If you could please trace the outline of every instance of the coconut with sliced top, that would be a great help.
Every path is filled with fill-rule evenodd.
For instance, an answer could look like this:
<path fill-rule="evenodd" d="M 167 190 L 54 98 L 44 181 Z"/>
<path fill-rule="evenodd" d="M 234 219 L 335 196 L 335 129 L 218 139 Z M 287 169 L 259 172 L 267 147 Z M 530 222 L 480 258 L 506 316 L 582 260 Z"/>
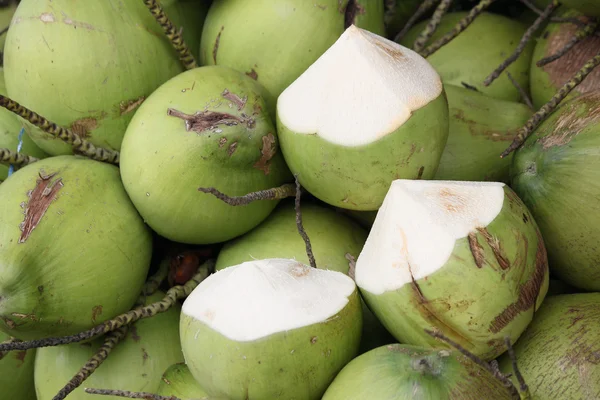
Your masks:
<path fill-rule="evenodd" d="M 396 180 L 392 184 L 384 202 L 378 213 L 366 243 L 357 261 L 355 281 L 369 307 L 389 331 L 402 343 L 425 346 L 439 346 L 443 344 L 427 334 L 423 329 L 438 330 L 476 355 L 489 360 L 505 351 L 504 337 L 509 336 L 514 342 L 531 321 L 533 314 L 545 297 L 548 287 L 548 266 L 545 246 L 535 221 L 526 207 L 511 189 L 501 182 L 473 182 Z"/>
<path fill-rule="evenodd" d="M 211 396 L 222 396 L 231 400 L 280 399 L 300 400 L 320 399 L 335 376 L 357 353 L 361 335 L 362 317 L 358 291 L 352 279 L 341 272 L 312 268 L 295 260 L 278 258 L 250 261 L 218 271 L 202 282 L 184 302 L 181 317 L 181 343 L 187 366 L 201 387 Z"/>
<path fill-rule="evenodd" d="M 380 206 L 393 179 L 430 179 L 435 175 L 448 135 L 448 105 L 439 75 L 425 59 L 413 51 L 365 30 L 351 26 L 329 49 L 280 95 L 277 104 L 277 125 L 281 148 L 287 164 L 303 186 L 313 195 L 326 203 L 342 208 L 358 210 L 375 210 Z"/>

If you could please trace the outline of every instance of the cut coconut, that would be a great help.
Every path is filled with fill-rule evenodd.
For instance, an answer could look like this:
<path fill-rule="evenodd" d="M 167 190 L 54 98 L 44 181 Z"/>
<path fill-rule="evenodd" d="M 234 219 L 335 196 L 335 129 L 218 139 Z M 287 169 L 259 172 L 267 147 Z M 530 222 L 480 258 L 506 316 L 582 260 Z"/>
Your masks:
<path fill-rule="evenodd" d="M 278 111 L 281 122 L 289 129 L 300 134 L 315 134 L 332 143 L 347 146 L 359 146 L 371 143 L 393 132 L 410 118 L 413 112 L 439 97 L 443 89 L 440 77 L 431 65 L 417 53 L 380 36 L 351 25 L 329 49 L 278 97 Z"/>
<path fill-rule="evenodd" d="M 496 182 L 413 181 L 409 180 L 396 180 L 392 184 L 384 202 L 376 217 L 371 233 L 357 261 L 355 278 L 358 285 L 374 294 L 379 294 L 400 288 L 406 284 L 432 274 L 445 265 L 453 251 L 457 240 L 466 237 L 477 228 L 486 226 L 495 219 L 502 209 L 504 201 L 504 184 Z"/>

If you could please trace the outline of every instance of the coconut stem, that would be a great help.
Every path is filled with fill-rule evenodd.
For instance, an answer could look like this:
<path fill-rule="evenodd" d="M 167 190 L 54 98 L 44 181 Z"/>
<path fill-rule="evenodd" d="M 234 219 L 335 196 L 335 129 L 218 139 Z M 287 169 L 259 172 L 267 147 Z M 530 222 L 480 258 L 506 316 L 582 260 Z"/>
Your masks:
<path fill-rule="evenodd" d="M 513 84 L 520 94 L 521 97 L 530 110 L 535 111 L 535 108 L 531 99 L 528 94 L 524 89 L 514 78 L 511 73 L 507 71 L 507 75 L 512 84 Z"/>
<path fill-rule="evenodd" d="M 453 0 L 442 0 L 434 12 L 431 19 L 427 24 L 425 28 L 416 39 L 413 45 L 413 49 L 417 52 L 420 52 L 424 48 L 426 43 L 430 39 L 437 29 L 440 23 L 442 18 L 447 12 L 452 3 Z"/>
<path fill-rule="evenodd" d="M 420 52 L 421 56 L 426 58 L 435 52 L 455 38 L 469 26 L 475 19 L 478 16 L 494 2 L 494 0 L 481 0 L 476 6 L 472 8 L 466 16 L 460 20 L 452 30 Z"/>
<path fill-rule="evenodd" d="M 197 189 L 204 193 L 208 193 L 213 195 L 227 204 L 234 206 L 247 205 L 255 201 L 262 200 L 277 200 L 295 196 L 296 188 L 294 184 L 285 184 L 279 187 L 253 192 L 247 194 L 243 196 L 239 196 L 231 197 L 219 191 L 215 187 L 205 188 L 201 187 Z"/>
<path fill-rule="evenodd" d="M 6 148 L 0 148 L 0 163 L 8 165 L 12 165 L 16 167 L 21 167 L 30 164 L 34 162 L 39 161 L 39 159 L 22 153 L 17 153 L 10 150 Z"/>
<path fill-rule="evenodd" d="M 0 346 L 20 341 L 21 340 L 19 340 L 15 338 L 10 338 L 5 341 L 1 343 L 0 342 Z M 10 351 L 0 351 L 0 360 L 2 360 L 6 354 Z"/>
<path fill-rule="evenodd" d="M 103 389 L 86 388 L 85 393 L 92 394 L 110 396 L 114 396 L 128 398 L 140 399 L 151 400 L 182 400 L 175 396 L 163 396 L 155 394 L 144 392 L 135 392 L 119 390 Z"/>
<path fill-rule="evenodd" d="M 500 76 L 502 72 L 518 59 L 532 38 L 534 34 L 549 17 L 552 13 L 559 5 L 558 0 L 553 0 L 544 10 L 544 11 L 525 32 L 520 41 L 520 42 L 515 50 L 507 59 L 502 62 L 500 66 L 493 71 L 483 82 L 484 86 L 488 86 L 496 79 Z"/>
<path fill-rule="evenodd" d="M 557 93 L 533 115 L 519 131 L 510 146 L 501 154 L 501 159 L 507 156 L 512 152 L 520 147 L 523 143 L 539 125 L 539 124 L 549 116 L 563 99 L 588 76 L 591 71 L 600 64 L 600 52 L 587 61 L 579 71 L 559 89 Z"/>
<path fill-rule="evenodd" d="M 589 23 L 585 26 L 576 32 L 569 42 L 564 45 L 564 47 L 559 50 L 555 53 L 547 57 L 543 58 L 536 62 L 536 67 L 542 67 L 560 58 L 567 53 L 578 43 L 587 37 L 592 35 L 596 30 L 598 26 L 598 23 L 594 21 Z"/>
<path fill-rule="evenodd" d="M 394 38 L 394 42 L 399 42 L 406 34 L 419 19 L 431 8 L 440 0 L 424 0 L 419 6 L 413 15 L 411 16 L 402 29 Z"/>
<path fill-rule="evenodd" d="M 496 368 L 494 368 L 488 363 L 449 338 L 440 332 L 425 329 L 426 333 L 435 338 L 441 340 L 457 350 L 466 357 L 489 372 L 506 386 L 514 397 L 518 399 L 520 397 L 517 389 L 511 381 Z"/>
<path fill-rule="evenodd" d="M 0 95 L 0 106 L 5 108 L 43 130 L 45 132 L 69 144 L 73 147 L 74 152 L 84 155 L 95 160 L 115 164 L 119 164 L 119 152 L 98 147 L 85 139 L 75 134 L 70 130 L 59 126 L 36 113 L 24 107 L 6 96 Z"/>
<path fill-rule="evenodd" d="M 513 371 L 519 383 L 519 390 L 521 399 L 527 399 L 531 398 L 528 386 L 525 381 L 518 367 L 517 359 L 509 336 L 505 337 L 505 342 L 510 359 L 511 359 Z"/>
<path fill-rule="evenodd" d="M 73 335 L 61 337 L 46 338 L 42 339 L 12 343 L 0 344 L 0 351 L 15 350 L 27 350 L 33 348 L 57 346 L 84 341 L 131 324 L 141 319 L 148 318 L 167 311 L 171 307 L 179 300 L 187 297 L 195 287 L 196 287 L 209 275 L 213 269 L 216 261 L 212 259 L 205 262 L 199 269 L 198 273 L 190 280 L 185 285 L 175 286 L 168 290 L 163 300 L 151 304 L 147 306 L 136 308 L 118 316 L 111 320 L 102 323 L 89 330 Z"/>
<path fill-rule="evenodd" d="M 294 175 L 295 179 L 296 190 L 295 195 L 295 205 L 296 223 L 298 231 L 303 239 L 305 243 L 306 249 L 306 253 L 312 268 L 317 268 L 316 262 L 313 254 L 310 240 L 303 226 L 302 220 L 301 207 L 301 198 L 302 188 L 296 175 Z"/>
<path fill-rule="evenodd" d="M 182 32 L 181 30 L 176 30 L 175 27 L 156 0 L 143 0 L 146 6 L 163 29 L 167 37 L 178 54 L 180 60 L 186 69 L 188 70 L 199 67 L 189 48 L 183 39 Z"/>

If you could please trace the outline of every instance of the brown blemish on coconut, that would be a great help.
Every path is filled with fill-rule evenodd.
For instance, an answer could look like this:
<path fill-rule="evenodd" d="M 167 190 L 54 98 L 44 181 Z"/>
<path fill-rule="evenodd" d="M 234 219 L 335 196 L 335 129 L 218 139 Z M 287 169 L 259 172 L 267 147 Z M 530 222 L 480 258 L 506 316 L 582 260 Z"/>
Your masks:
<path fill-rule="evenodd" d="M 76 120 L 68 127 L 73 133 L 82 138 L 90 137 L 90 132 L 98 127 L 98 122 L 96 118 L 92 117 L 87 117 Z"/>
<path fill-rule="evenodd" d="M 145 364 L 149 357 L 148 353 L 146 352 L 145 348 L 141 348 L 142 352 L 143 364 Z"/>
<path fill-rule="evenodd" d="M 39 18 L 40 20 L 41 21 L 45 23 L 51 23 L 55 22 L 55 19 L 53 14 L 49 13 L 42 13 Z"/>
<path fill-rule="evenodd" d="M 355 279 L 356 261 L 355 257 L 351 254 L 350 253 L 346 253 L 345 255 L 345 259 L 348 260 L 349 264 L 348 276 L 352 278 L 353 280 Z"/>
<path fill-rule="evenodd" d="M 345 29 L 356 23 L 356 19 L 358 15 L 365 15 L 365 10 L 362 5 L 358 4 L 357 0 L 349 0 L 349 1 L 346 7 L 345 13 Z"/>
<path fill-rule="evenodd" d="M 423 174 L 424 172 L 424 168 L 426 167 L 422 166 L 421 166 L 418 171 L 418 174 L 416 179 L 418 180 L 422 179 Z"/>
<path fill-rule="evenodd" d="M 5 318 L 3 317 L 2 319 L 9 329 L 15 329 L 17 326 L 17 324 L 13 321 L 11 319 Z"/>
<path fill-rule="evenodd" d="M 237 148 L 238 144 L 238 142 L 233 142 L 228 148 L 227 152 L 230 157 L 233 155 Z"/>
<path fill-rule="evenodd" d="M 61 177 L 55 180 L 51 179 L 57 174 L 43 175 L 40 171 L 39 178 L 36 182 L 36 187 L 28 193 L 29 199 L 25 206 L 25 216 L 24 220 L 20 225 L 21 234 L 18 243 L 23 243 L 28 239 L 32 232 L 38 225 L 53 201 L 55 200 L 59 192 L 64 185 Z"/>
<path fill-rule="evenodd" d="M 214 64 L 217 64 L 217 55 L 220 41 L 221 35 L 224 29 L 224 26 L 221 26 L 221 28 L 215 40 L 212 53 L 213 57 Z"/>
<path fill-rule="evenodd" d="M 489 326 L 489 330 L 493 333 L 498 333 L 508 325 L 519 314 L 527 311 L 535 307 L 537 302 L 538 297 L 548 271 L 548 264 L 546 250 L 541 234 L 537 231 L 538 243 L 536 254 L 534 271 L 530 279 L 520 286 L 519 291 L 519 295 L 517 301 L 508 306 L 498 315 L 494 319 Z"/>
<path fill-rule="evenodd" d="M 41 286 L 37 286 L 39 287 L 37 288 L 39 293 L 42 294 L 43 294 L 44 290 L 44 286 L 43 285 L 39 285 Z"/>
<path fill-rule="evenodd" d="M 138 333 L 137 330 L 137 328 L 134 323 L 132 326 L 131 324 L 129 330 L 132 340 L 137 343 L 138 342 L 142 339 L 141 338 Z"/>
<path fill-rule="evenodd" d="M 247 99 L 247 95 L 242 98 L 234 93 L 230 92 L 227 88 L 222 93 L 222 97 L 232 102 L 233 103 L 237 106 L 237 110 L 239 111 L 246 105 Z"/>
<path fill-rule="evenodd" d="M 300 278 L 306 276 L 310 273 L 310 267 L 307 266 L 301 263 L 295 263 L 290 269 L 290 274 L 296 278 Z"/>
<path fill-rule="evenodd" d="M 33 314 L 15 313 L 11 313 L 12 316 L 19 319 L 24 320 L 38 321 L 38 318 Z"/>
<path fill-rule="evenodd" d="M 470 250 L 474 260 L 477 267 L 481 269 L 485 261 L 483 247 L 479 244 L 478 239 L 476 234 L 471 231 L 468 235 L 468 241 Z"/>
<path fill-rule="evenodd" d="M 186 131 L 193 131 L 199 133 L 209 130 L 216 129 L 219 125 L 234 126 L 242 123 L 247 125 L 248 128 L 253 128 L 255 121 L 250 118 L 246 118 L 243 113 L 241 118 L 231 114 L 212 111 L 207 111 L 197 112 L 193 114 L 187 114 L 169 107 L 167 115 L 179 118 L 185 121 Z"/>
<path fill-rule="evenodd" d="M 398 61 L 402 60 L 405 56 L 403 52 L 399 49 L 394 48 L 390 46 L 389 45 L 379 41 L 378 41 L 374 43 L 379 49 L 383 51 L 384 55 L 385 54 L 393 60 Z"/>
<path fill-rule="evenodd" d="M 227 138 L 223 137 L 221 137 L 218 142 L 219 143 L 219 147 L 222 148 L 227 142 L 228 141 Z"/>
<path fill-rule="evenodd" d="M 262 144 L 261 155 L 259 159 L 253 166 L 255 168 L 264 172 L 267 176 L 270 172 L 270 161 L 275 155 L 277 150 L 275 144 L 275 137 L 272 133 L 268 133 L 268 134 L 262 137 Z"/>
<path fill-rule="evenodd" d="M 256 80 L 258 79 L 258 75 L 254 68 L 252 68 L 250 72 L 246 72 L 245 74 L 249 77 L 254 80 Z"/>
<path fill-rule="evenodd" d="M 133 111 L 139 107 L 144 101 L 146 97 L 144 96 L 139 97 L 139 98 L 131 100 L 121 102 L 119 106 L 119 115 L 124 115 L 129 113 Z"/>
<path fill-rule="evenodd" d="M 483 237 L 488 245 L 492 250 L 495 257 L 501 269 L 505 270 L 510 267 L 510 262 L 502 249 L 502 245 L 498 237 L 493 235 L 485 228 L 477 228 L 477 230 Z"/>
<path fill-rule="evenodd" d="M 96 323 L 97 317 L 101 315 L 103 310 L 103 307 L 100 305 L 96 305 L 98 306 L 93 307 L 92 312 L 92 322 L 95 323 Z"/>
<path fill-rule="evenodd" d="M 310 344 L 314 344 L 317 343 L 318 339 L 318 337 L 317 336 L 313 336 L 310 341 L 312 343 Z"/>
<path fill-rule="evenodd" d="M 16 351 L 14 355 L 15 359 L 21 363 L 17 365 L 17 368 L 21 367 L 24 364 L 27 353 L 26 351 Z"/>

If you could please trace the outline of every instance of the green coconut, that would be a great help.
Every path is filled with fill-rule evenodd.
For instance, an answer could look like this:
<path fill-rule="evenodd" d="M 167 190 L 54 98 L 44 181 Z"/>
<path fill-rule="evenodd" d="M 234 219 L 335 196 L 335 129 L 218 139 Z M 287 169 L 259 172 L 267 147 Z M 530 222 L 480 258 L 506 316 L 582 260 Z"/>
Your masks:
<path fill-rule="evenodd" d="M 519 101 L 521 94 L 508 77 L 507 72 L 524 88 L 529 88 L 529 72 L 534 46 L 533 42 L 529 42 L 517 60 L 508 67 L 503 74 L 487 87 L 483 85 L 484 80 L 514 51 L 527 27 L 520 22 L 498 14 L 483 12 L 459 35 L 427 58 L 440 75 L 445 83 L 461 86 L 463 82 L 475 87 L 479 91 L 488 96 L 509 101 Z M 468 12 L 451 12 L 442 17 L 441 22 L 436 31 L 427 43 L 428 45 L 439 39 L 448 32 L 465 16 Z M 400 42 L 404 46 L 412 48 L 414 41 L 425 28 L 427 20 L 415 25 Z"/>
<path fill-rule="evenodd" d="M 327 51 L 281 94 L 277 103 L 277 127 L 282 151 L 288 165 L 304 187 L 313 195 L 326 203 L 341 208 L 366 211 L 379 209 L 392 180 L 400 178 L 413 179 L 430 179 L 435 175 L 448 135 L 448 105 L 440 77 L 429 63 L 413 51 L 365 30 L 351 26 Z"/>
<path fill-rule="evenodd" d="M 208 395 L 196 381 L 189 369 L 184 363 L 177 363 L 169 367 L 162 376 L 156 394 L 167 397 L 170 396 L 174 396 L 180 399 L 186 400 L 206 398 Z"/>
<path fill-rule="evenodd" d="M 211 194 L 199 192 L 198 187 L 212 187 L 232 197 L 279 186 L 292 178 L 279 149 L 277 134 L 262 97 L 259 84 L 240 72 L 222 66 L 206 66 L 187 71 L 168 81 L 155 91 L 140 107 L 128 127 L 122 146 L 120 168 L 124 185 L 135 206 L 149 226 L 164 238 L 181 243 L 200 244 L 224 242 L 249 231 L 265 219 L 279 202 L 275 200 L 263 200 L 241 207 L 228 205 Z"/>
<path fill-rule="evenodd" d="M 435 349 L 399 344 L 392 344 L 377 348 L 354 359 L 338 374 L 323 396 L 323 400 L 360 400 L 370 398 L 374 399 L 407 400 L 448 400 L 453 399 L 474 400 L 487 399 L 491 400 L 512 399 L 511 393 L 502 383 L 487 370 L 455 350 Z"/>
<path fill-rule="evenodd" d="M 107 358 L 82 385 L 68 395 L 67 400 L 89 400 L 90 395 L 84 392 L 84 388 L 115 389 L 137 392 L 155 393 L 158 389 L 163 372 L 173 364 L 183 362 L 183 356 L 179 341 L 179 317 L 181 308 L 178 304 L 167 311 L 137 322 L 129 330 L 126 337 L 113 349 Z M 35 361 L 35 388 L 38 400 L 51 400 L 89 360 L 97 352 L 105 340 L 101 337 L 87 343 L 78 343 L 38 349 Z M 166 295 L 159 291 L 145 299 L 147 304 L 159 301 Z M 114 395 L 108 399 L 118 399 Z"/>
<path fill-rule="evenodd" d="M 4 108 L 0 108 L 0 148 L 7 148 L 17 153 L 19 146 L 19 137 L 22 127 L 25 131 L 29 131 L 31 126 L 22 124 L 20 119 L 12 112 Z M 26 132 L 23 132 L 22 139 L 22 146 L 20 152 L 37 158 L 44 158 L 49 156 L 35 144 Z M 0 94 L 6 96 L 6 89 L 4 81 L 4 74 L 2 66 L 0 69 Z M 0 182 L 4 181 L 8 175 L 9 167 L 0 163 Z"/>
<path fill-rule="evenodd" d="M 79 333 L 130 309 L 139 295 L 148 272 L 152 249 L 152 236 L 127 196 L 120 180 L 118 168 L 112 165 L 74 156 L 57 156 L 35 162 L 18 170 L 0 185 L 0 309 L 0 330 L 18 339 L 27 340 Z"/>
<path fill-rule="evenodd" d="M 119 150 L 126 127 L 138 106 L 163 82 L 183 71 L 183 67 L 162 29 L 142 1 L 123 1 L 111 0 L 80 2 L 69 0 L 22 0 L 16 11 L 6 38 L 4 61 L 6 84 L 9 97 L 57 124 L 71 129 L 76 134 L 86 138 L 97 146 Z M 51 155 L 73 154 L 70 146 L 32 126 L 31 136 L 38 146 Z"/>
<path fill-rule="evenodd" d="M 513 342 L 521 335 L 546 295 L 549 281 L 547 257 L 544 243 L 532 215 L 512 190 L 503 183 L 492 182 L 396 180 L 392 184 L 384 202 L 378 213 L 366 243 L 356 263 L 355 281 L 369 307 L 391 334 L 401 343 L 422 346 L 441 346 L 440 342 L 428 335 L 424 330 L 438 330 L 471 352 L 486 360 L 491 360 L 505 351 L 504 338 L 508 336 Z"/>
<path fill-rule="evenodd" d="M 520 103 L 493 98 L 472 90 L 452 85 L 444 85 L 448 100 L 450 121 L 448 140 L 441 159 L 435 178 L 439 180 L 476 181 L 496 181 L 508 183 L 509 177 L 510 158 L 500 158 L 500 154 L 509 146 L 521 127 L 526 123 L 533 113 L 528 107 Z"/>
<path fill-rule="evenodd" d="M 600 181 L 597 175 L 600 168 L 600 89 L 579 96 L 563 104 L 544 121 L 515 153 L 511 167 L 511 185 L 532 212 L 539 226 L 547 246 L 551 270 L 561 280 L 580 289 L 595 291 L 600 291 Z"/>
<path fill-rule="evenodd" d="M 300 235 L 296 224 L 294 203 L 286 200 L 259 226 L 245 235 L 225 244 L 219 253 L 216 264 L 216 271 L 256 259 L 279 258 L 289 258 L 306 264 L 310 263 L 307 255 L 305 242 Z M 316 204 L 304 203 L 301 207 L 303 227 L 310 240 L 313 254 L 319 269 L 338 271 L 353 277 L 354 271 L 354 264 L 366 240 L 368 233 L 351 219 L 335 211 Z M 384 344 L 393 343 L 395 340 L 361 300 L 363 319 L 363 329 L 361 337 L 361 353 Z"/>
<path fill-rule="evenodd" d="M 537 41 L 531 62 L 530 77 L 530 85 L 531 97 L 535 107 L 540 108 L 550 100 L 566 82 L 574 76 L 583 66 L 586 62 L 600 52 L 600 37 L 591 35 L 575 44 L 563 57 L 541 67 L 535 65 L 539 60 L 553 55 L 559 51 L 573 38 L 580 28 L 573 24 L 557 22 L 549 24 Z M 567 95 L 566 100 L 570 100 L 580 94 L 589 92 L 600 88 L 600 69 L 596 68 L 577 86 Z M 585 17 L 580 13 L 571 9 L 558 13 L 559 17 L 577 18 L 584 22 L 590 22 L 590 19 Z"/>
<path fill-rule="evenodd" d="M 514 346 L 515 353 L 519 369 L 531 392 L 531 400 L 575 399 L 583 400 L 600 398 L 600 293 L 581 293 L 548 297 L 525 332 Z M 501 370 L 506 373 L 513 373 L 511 359 L 505 354 L 498 360 Z"/>
<path fill-rule="evenodd" d="M 232 400 L 283 399 L 291 400 L 320 399 L 335 376 L 357 354 L 360 340 L 362 321 L 360 298 L 353 280 L 343 273 L 313 268 L 291 259 L 264 259 L 243 263 L 214 273 L 201 283 L 184 302 L 181 317 L 181 343 L 187 366 L 198 383 L 210 396 L 222 396 Z"/>
<path fill-rule="evenodd" d="M 12 18 L 16 10 L 18 4 L 16 0 L 10 0 L 4 1 L 0 5 L 0 29 L 4 29 L 9 27 Z M 0 34 L 0 51 L 3 51 L 6 38 L 6 33 Z"/>
<path fill-rule="evenodd" d="M 383 5 L 381 1 L 359 0 L 321 0 L 317 3 L 301 0 L 217 0 L 212 3 L 205 21 L 200 48 L 201 65 L 221 65 L 230 67 L 245 73 L 266 87 L 273 100 L 333 44 L 349 25 L 354 23 L 383 35 Z"/>
<path fill-rule="evenodd" d="M 20 351 L 0 352 L 0 391 L 2 394 L 2 398 L 13 400 L 36 400 L 36 396 L 34 384 L 34 371 L 35 349 L 24 351 Z M 7 340 L 11 337 L 0 332 L 0 343 Z"/>

